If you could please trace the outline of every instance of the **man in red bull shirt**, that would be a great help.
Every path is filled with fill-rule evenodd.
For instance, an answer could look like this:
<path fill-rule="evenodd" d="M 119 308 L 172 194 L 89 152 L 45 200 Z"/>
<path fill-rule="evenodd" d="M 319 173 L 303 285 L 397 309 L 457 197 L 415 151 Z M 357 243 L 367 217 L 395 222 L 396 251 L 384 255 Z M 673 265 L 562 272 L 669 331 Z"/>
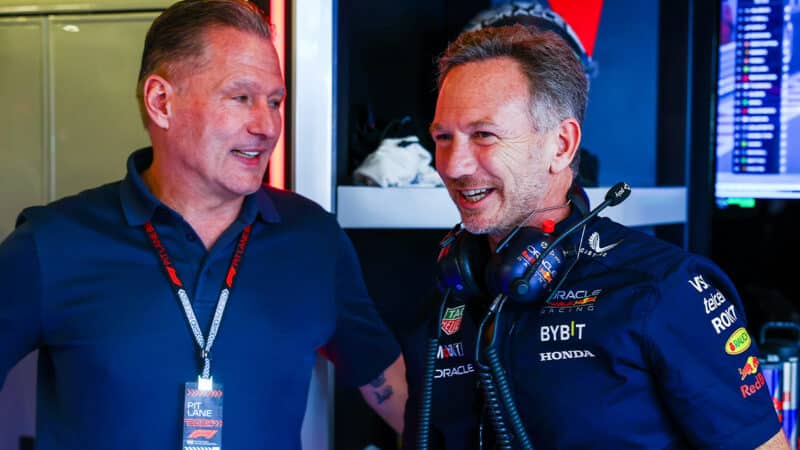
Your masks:
<path fill-rule="evenodd" d="M 491 27 L 463 33 L 441 56 L 438 99 L 431 132 L 436 145 L 436 167 L 461 215 L 461 226 L 442 241 L 439 280 L 449 296 L 435 298 L 422 307 L 420 323 L 408 331 L 402 345 L 408 366 L 409 402 L 406 412 L 405 448 L 461 450 L 483 448 L 600 449 L 788 449 L 755 355 L 759 352 L 747 333 L 742 304 L 731 281 L 714 263 L 640 232 L 589 214 L 585 192 L 574 182 L 588 83 L 578 58 L 559 36 L 516 25 Z M 558 235 L 565 262 L 552 268 L 553 278 L 537 297 L 523 299 L 520 281 L 504 280 L 502 267 L 521 267 L 537 275 L 522 255 L 526 248 L 540 249 Z M 438 345 L 462 345 L 464 355 L 432 358 L 426 339 L 439 335 Z M 460 328 L 439 333 L 441 311 L 464 307 Z M 494 319 L 479 333 L 479 324 L 489 313 Z M 556 223 L 554 232 L 546 232 L 548 220 Z"/>

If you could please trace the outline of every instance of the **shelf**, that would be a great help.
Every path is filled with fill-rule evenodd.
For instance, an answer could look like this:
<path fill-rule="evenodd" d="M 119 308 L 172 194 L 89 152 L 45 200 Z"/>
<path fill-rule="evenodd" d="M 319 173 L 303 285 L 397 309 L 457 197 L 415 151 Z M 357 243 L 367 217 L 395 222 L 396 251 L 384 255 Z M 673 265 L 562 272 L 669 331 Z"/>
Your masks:
<path fill-rule="evenodd" d="M 450 228 L 459 221 L 459 215 L 445 188 L 387 188 L 356 186 L 338 186 L 337 191 L 337 216 L 340 224 L 345 228 L 380 228 L 401 229 L 410 228 L 427 229 Z M 643 226 L 686 223 L 686 187 L 679 187 L 661 187 L 633 188 L 630 197 L 623 203 L 615 207 L 609 207 L 600 214 L 628 226 Z M 592 206 L 600 204 L 605 197 L 608 188 L 586 188 Z"/>

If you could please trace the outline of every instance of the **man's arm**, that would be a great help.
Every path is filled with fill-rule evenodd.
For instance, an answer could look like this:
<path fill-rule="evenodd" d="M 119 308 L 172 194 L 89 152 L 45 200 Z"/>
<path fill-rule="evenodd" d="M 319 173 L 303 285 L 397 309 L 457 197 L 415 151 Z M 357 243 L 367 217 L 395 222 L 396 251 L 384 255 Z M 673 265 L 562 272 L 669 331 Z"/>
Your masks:
<path fill-rule="evenodd" d="M 40 345 L 42 330 L 42 303 L 41 272 L 38 254 L 30 227 L 23 226 L 10 234 L 4 241 L 0 242 L 0 283 L 3 287 L 3 292 L 0 296 L 0 389 L 8 373 L 22 358 Z"/>
<path fill-rule="evenodd" d="M 369 383 L 359 387 L 361 394 L 370 407 L 399 434 L 403 431 L 404 414 L 408 395 L 406 379 L 406 368 L 402 353 L 390 366 L 377 377 Z"/>
<path fill-rule="evenodd" d="M 755 450 L 789 450 L 790 447 L 782 429 L 781 429 L 771 438 L 763 444 Z"/>

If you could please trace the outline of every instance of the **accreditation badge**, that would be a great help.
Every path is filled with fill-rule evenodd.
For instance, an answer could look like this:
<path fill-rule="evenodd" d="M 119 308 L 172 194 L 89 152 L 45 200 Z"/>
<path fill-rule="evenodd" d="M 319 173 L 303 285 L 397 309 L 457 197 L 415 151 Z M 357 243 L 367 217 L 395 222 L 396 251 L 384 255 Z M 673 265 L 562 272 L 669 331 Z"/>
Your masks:
<path fill-rule="evenodd" d="M 196 382 L 186 382 L 185 387 L 184 414 L 183 425 L 183 441 L 182 450 L 221 450 L 223 415 L 223 394 L 222 385 L 207 379 L 200 379 Z"/>

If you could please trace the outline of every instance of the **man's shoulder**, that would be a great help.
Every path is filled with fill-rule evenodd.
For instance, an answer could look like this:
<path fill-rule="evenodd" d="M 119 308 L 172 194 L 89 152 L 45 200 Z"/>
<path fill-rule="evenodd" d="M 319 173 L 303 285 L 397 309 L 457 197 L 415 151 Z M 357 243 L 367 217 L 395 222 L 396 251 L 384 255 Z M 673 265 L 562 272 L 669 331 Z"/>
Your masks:
<path fill-rule="evenodd" d="M 336 222 L 334 216 L 320 205 L 314 201 L 298 193 L 265 185 L 261 189 L 271 201 L 280 217 L 282 222 L 288 222 L 289 225 L 294 225 L 305 222 L 319 225 L 328 224 L 332 224 Z"/>
<path fill-rule="evenodd" d="M 654 277 L 659 278 L 692 262 L 702 258 L 664 240 L 639 230 L 622 225 L 609 219 L 604 218 L 588 230 L 581 251 L 582 257 L 587 257 L 608 267 L 618 270 L 629 270 L 649 274 Z"/>
<path fill-rule="evenodd" d="M 60 227 L 73 223 L 84 223 L 111 214 L 117 217 L 122 217 L 119 198 L 119 187 L 120 181 L 116 181 L 61 198 L 46 205 L 28 207 L 21 212 L 17 219 L 16 226 L 19 227 L 24 225 L 34 231 L 44 231 L 52 227 Z"/>
<path fill-rule="evenodd" d="M 701 282 L 712 283 L 728 291 L 734 290 L 733 285 L 726 273 L 714 262 L 704 256 L 690 252 L 678 246 L 646 233 L 620 225 L 607 219 L 603 219 L 605 223 L 596 228 L 602 240 L 593 240 L 590 233 L 585 245 L 593 261 L 601 264 L 605 273 L 619 274 L 632 282 L 646 283 L 655 291 L 672 291 L 676 289 L 680 292 L 687 293 L 686 288 Z M 606 253 L 600 255 L 595 251 L 598 247 Z"/>

